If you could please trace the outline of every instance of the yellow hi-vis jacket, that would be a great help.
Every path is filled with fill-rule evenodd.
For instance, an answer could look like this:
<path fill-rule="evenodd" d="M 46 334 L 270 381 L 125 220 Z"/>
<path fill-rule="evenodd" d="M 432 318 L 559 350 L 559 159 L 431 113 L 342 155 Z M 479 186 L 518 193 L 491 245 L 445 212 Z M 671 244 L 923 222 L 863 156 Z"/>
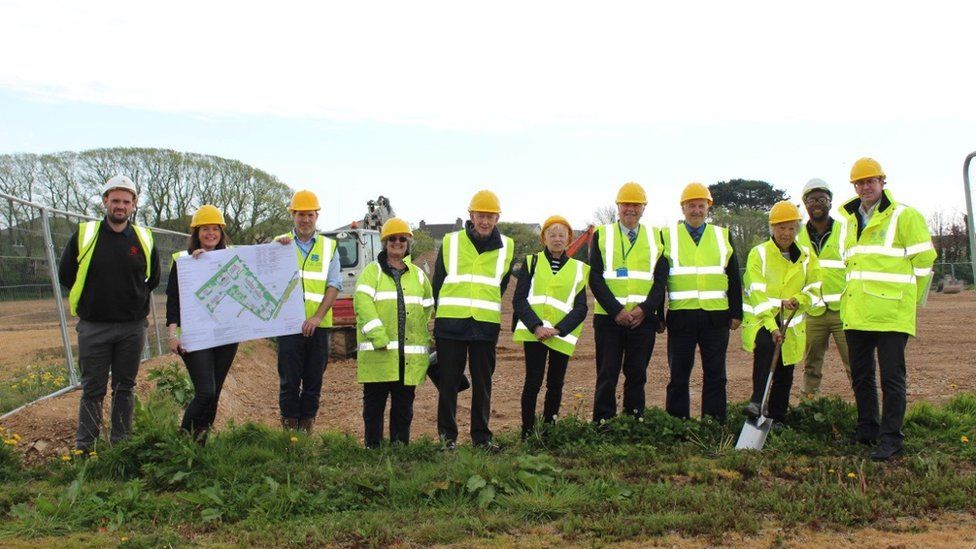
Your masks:
<path fill-rule="evenodd" d="M 510 270 L 514 254 L 514 241 L 509 237 L 501 234 L 502 248 L 479 253 L 465 230 L 448 233 L 442 241 L 443 258 L 446 276 L 441 286 L 437 302 L 436 318 L 472 318 L 477 321 L 501 324 L 501 281 Z"/>
<path fill-rule="evenodd" d="M 327 277 L 330 263 L 336 252 L 336 242 L 321 234 L 315 233 L 315 241 L 312 248 L 307 256 L 303 255 L 302 251 L 297 244 L 297 235 L 293 232 L 288 232 L 275 238 L 289 237 L 293 239 L 292 243 L 295 249 L 297 263 L 302 282 L 304 297 L 306 320 L 314 316 L 319 306 L 324 299 L 327 287 Z M 319 327 L 332 327 L 333 313 L 331 307 L 320 322 Z"/>
<path fill-rule="evenodd" d="M 841 317 L 845 329 L 886 332 L 899 332 L 916 335 L 916 306 L 925 298 L 932 279 L 932 268 L 936 255 L 928 228 L 922 215 L 915 209 L 894 201 L 889 191 L 883 190 L 884 197 L 858 238 L 857 232 L 860 198 L 853 199 L 842 205 L 841 212 L 847 218 L 846 272 L 847 286 L 841 302 Z"/>
<path fill-rule="evenodd" d="M 803 360 L 806 346 L 805 315 L 813 303 L 821 298 L 821 271 L 817 258 L 807 246 L 798 246 L 800 254 L 796 262 L 785 258 L 771 238 L 749 252 L 744 280 L 746 297 L 743 307 L 742 341 L 745 351 L 754 352 L 757 333 L 764 327 L 771 333 L 779 328 L 777 318 L 780 313 L 782 302 L 796 297 L 799 307 L 788 326 L 781 352 L 784 365 L 796 364 Z M 783 311 L 784 317 L 788 317 L 791 312 Z"/>
<path fill-rule="evenodd" d="M 396 284 L 391 276 L 385 273 L 376 260 L 365 267 L 358 279 L 353 299 L 357 322 L 357 381 L 361 383 L 399 381 L 399 334 Z M 432 286 L 423 270 L 412 264 L 408 258 L 403 259 L 408 269 L 399 277 L 406 310 L 406 322 L 404 336 L 404 385 L 417 386 L 423 381 L 428 367 L 430 338 L 428 324 L 432 316 L 434 305 Z"/>
<path fill-rule="evenodd" d="M 846 219 L 834 219 L 833 226 L 830 234 L 822 245 L 818 254 L 812 245 L 806 226 L 801 227 L 797 239 L 798 244 L 809 248 L 811 253 L 817 256 L 823 276 L 822 297 L 813 303 L 807 314 L 811 316 L 821 316 L 826 310 L 839 311 L 841 299 L 846 285 L 846 267 L 843 259 L 847 235 L 849 229 Z"/>
<path fill-rule="evenodd" d="M 653 285 L 653 276 L 654 268 L 661 254 L 660 235 L 658 229 L 639 223 L 636 241 L 632 245 L 618 223 L 616 222 L 596 228 L 593 236 L 604 264 L 603 276 L 608 288 L 625 310 L 629 311 L 646 300 Z M 608 314 L 598 301 L 594 301 L 594 314 L 604 315 Z"/>
<path fill-rule="evenodd" d="M 71 316 L 77 316 L 77 307 L 80 301 L 98 237 L 102 220 L 79 223 L 78 232 L 78 248 L 77 253 L 78 269 L 74 284 L 70 288 L 68 298 Z M 139 242 L 146 259 L 146 269 L 145 280 L 148 281 L 151 275 L 151 252 L 154 245 L 153 233 L 147 228 L 131 224 Z"/>
<path fill-rule="evenodd" d="M 662 228 L 663 252 L 669 263 L 668 294 L 668 309 L 673 310 L 688 310 L 699 309 L 712 311 L 728 309 L 728 278 L 725 271 L 733 252 L 727 229 L 710 224 L 706 228 L 697 246 L 681 220 L 674 226 Z"/>
<path fill-rule="evenodd" d="M 527 299 L 532 309 L 542 321 L 544 327 L 553 328 L 572 311 L 576 297 L 585 287 L 589 276 L 589 265 L 570 257 L 557 273 L 553 273 L 544 252 L 540 252 L 535 256 L 529 256 L 527 265 L 523 267 L 527 272 L 531 269 L 533 260 L 536 266 L 531 282 Z M 541 342 L 548 347 L 568 356 L 572 356 L 583 327 L 582 321 L 573 331 L 565 336 L 556 336 Z M 523 322 L 519 319 L 512 339 L 517 342 L 534 342 L 539 341 Z"/>

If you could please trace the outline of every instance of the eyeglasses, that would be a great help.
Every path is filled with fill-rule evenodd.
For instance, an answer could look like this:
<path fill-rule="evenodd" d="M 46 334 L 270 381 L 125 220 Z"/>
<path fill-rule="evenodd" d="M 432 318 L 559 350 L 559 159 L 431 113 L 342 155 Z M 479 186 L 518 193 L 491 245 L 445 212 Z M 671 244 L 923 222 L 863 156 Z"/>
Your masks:
<path fill-rule="evenodd" d="M 405 243 L 409 241 L 408 237 L 404 236 L 391 236 L 387 238 L 388 241 L 392 242 Z"/>
<path fill-rule="evenodd" d="M 831 199 L 828 197 L 821 197 L 817 198 L 813 197 L 805 198 L 805 203 L 811 205 L 826 205 L 830 203 Z"/>

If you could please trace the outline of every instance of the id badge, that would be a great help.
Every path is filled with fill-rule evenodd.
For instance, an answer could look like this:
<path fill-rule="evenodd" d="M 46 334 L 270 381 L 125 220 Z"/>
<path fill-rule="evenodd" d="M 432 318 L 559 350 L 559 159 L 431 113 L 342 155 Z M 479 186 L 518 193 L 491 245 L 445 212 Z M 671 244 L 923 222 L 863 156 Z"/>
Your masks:
<path fill-rule="evenodd" d="M 627 277 L 628 275 L 628 269 L 625 267 L 621 267 L 616 269 L 616 276 L 619 277 Z"/>

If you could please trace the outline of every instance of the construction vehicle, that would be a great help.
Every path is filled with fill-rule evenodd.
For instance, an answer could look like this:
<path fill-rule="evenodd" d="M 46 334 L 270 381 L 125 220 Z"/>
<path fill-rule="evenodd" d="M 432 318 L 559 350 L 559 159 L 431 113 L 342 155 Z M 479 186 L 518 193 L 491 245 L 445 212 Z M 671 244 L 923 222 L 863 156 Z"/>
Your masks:
<path fill-rule="evenodd" d="M 356 348 L 356 319 L 353 307 L 353 295 L 358 278 L 363 269 L 376 258 L 382 249 L 380 238 L 380 230 L 384 222 L 395 215 L 386 197 L 381 196 L 376 199 L 367 201 L 367 210 L 362 220 L 354 221 L 346 227 L 322 233 L 336 241 L 343 283 L 343 291 L 339 293 L 332 309 L 333 315 L 333 323 L 331 356 L 338 358 L 348 358 L 354 356 Z"/>

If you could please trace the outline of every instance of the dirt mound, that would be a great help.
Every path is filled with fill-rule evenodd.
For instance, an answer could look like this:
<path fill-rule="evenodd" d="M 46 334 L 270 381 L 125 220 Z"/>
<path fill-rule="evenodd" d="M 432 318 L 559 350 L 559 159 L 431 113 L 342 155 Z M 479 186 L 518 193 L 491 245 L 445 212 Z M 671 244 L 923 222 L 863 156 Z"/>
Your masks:
<path fill-rule="evenodd" d="M 960 391 L 976 391 L 976 381 L 963 366 L 976 364 L 976 333 L 966 328 L 976 316 L 976 293 L 970 291 L 948 296 L 932 293 L 927 307 L 919 311 L 919 335 L 908 346 L 908 391 L 910 402 L 927 401 L 941 404 Z M 275 350 L 268 341 L 253 341 L 242 344 L 221 396 L 216 423 L 218 428 L 232 419 L 237 423 L 252 421 L 268 425 L 278 424 L 278 381 Z M 30 406 L 4 421 L 3 426 L 24 437 L 20 447 L 31 460 L 65 451 L 73 442 L 80 393 L 75 391 Z M 330 361 L 326 372 L 317 429 L 342 431 L 362 437 L 362 388 L 356 381 L 356 364 L 354 360 Z M 498 348 L 492 400 L 492 428 L 496 431 L 518 428 L 520 421 L 520 398 L 524 377 L 523 355 L 520 345 L 512 342 L 509 332 L 503 331 Z M 595 376 L 594 351 L 591 323 L 589 319 L 568 372 L 563 393 L 562 414 L 580 413 L 584 418 L 590 415 Z M 729 402 L 746 400 L 751 390 L 751 356 L 742 350 L 737 331 L 730 340 L 728 359 Z M 417 390 L 413 436 L 427 435 L 436 438 L 437 391 L 429 382 Z M 664 336 L 659 336 L 648 372 L 647 406 L 663 406 L 668 374 Z M 851 400 L 853 396 L 840 360 L 832 345 L 824 369 L 823 392 Z M 144 379 L 150 369 L 179 360 L 170 354 L 143 363 L 136 392 L 144 397 L 152 388 L 152 383 Z M 458 422 L 462 440 L 468 430 L 470 411 L 470 392 L 459 396 Z M 696 367 L 692 382 L 692 409 L 695 414 L 700 407 L 701 369 Z M 801 396 L 802 374 L 799 367 L 795 375 L 793 402 Z M 506 299 L 503 318 L 511 318 L 510 300 Z"/>

